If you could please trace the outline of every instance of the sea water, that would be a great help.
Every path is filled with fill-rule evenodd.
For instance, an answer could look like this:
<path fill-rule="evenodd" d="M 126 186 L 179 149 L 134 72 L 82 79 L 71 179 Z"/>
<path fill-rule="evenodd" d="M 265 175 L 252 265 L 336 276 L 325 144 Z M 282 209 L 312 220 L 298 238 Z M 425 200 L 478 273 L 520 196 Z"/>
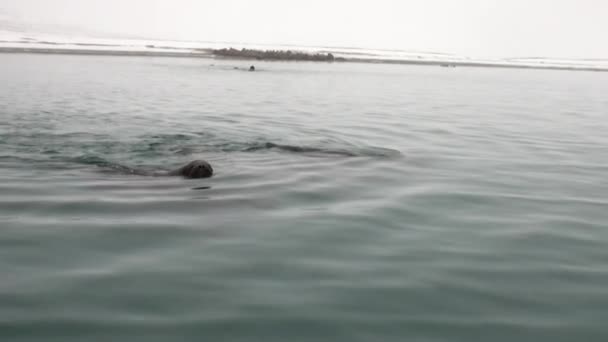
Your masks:
<path fill-rule="evenodd" d="M 255 63 L 257 72 L 247 72 L 250 62 L 206 59 L 0 54 L 0 341 L 607 341 L 608 337 L 608 73 L 334 63 Z M 162 171 L 173 169 L 195 159 L 207 159 L 217 172 L 212 179 L 188 180 L 177 177 L 145 177 L 128 170 Z"/>

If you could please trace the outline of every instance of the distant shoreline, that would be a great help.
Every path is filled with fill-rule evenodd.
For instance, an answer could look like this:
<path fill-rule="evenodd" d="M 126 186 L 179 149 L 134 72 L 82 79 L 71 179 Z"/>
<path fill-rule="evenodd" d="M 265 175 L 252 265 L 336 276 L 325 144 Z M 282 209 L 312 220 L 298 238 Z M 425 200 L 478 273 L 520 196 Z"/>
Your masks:
<path fill-rule="evenodd" d="M 252 53 L 239 55 L 240 54 L 230 55 L 215 53 L 220 50 L 206 49 L 197 49 L 189 52 L 145 51 L 106 50 L 88 49 L 72 49 L 50 48 L 18 47 L 0 47 L 0 53 L 13 54 L 42 54 L 65 55 L 110 56 L 154 57 L 199 58 L 230 60 L 239 60 L 262 61 L 270 62 L 281 61 L 329 63 L 360 63 L 383 64 L 415 65 L 457 67 L 499 68 L 576 71 L 608 72 L 608 68 L 594 67 L 543 66 L 537 65 L 520 65 L 501 63 L 466 62 L 458 61 L 427 60 L 399 59 L 401 60 L 387 59 L 344 58 L 328 59 L 310 59 L 302 58 L 298 59 L 290 58 L 264 58 L 265 51 L 249 50 L 250 51 L 257 51 L 257 55 Z M 287 51 L 279 51 L 278 53 L 287 53 Z"/>

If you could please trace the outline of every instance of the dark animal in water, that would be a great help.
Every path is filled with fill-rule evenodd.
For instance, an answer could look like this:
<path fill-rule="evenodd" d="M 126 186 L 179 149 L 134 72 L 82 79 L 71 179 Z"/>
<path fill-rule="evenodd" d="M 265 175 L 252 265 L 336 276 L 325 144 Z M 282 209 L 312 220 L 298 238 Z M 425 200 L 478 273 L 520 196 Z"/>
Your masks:
<path fill-rule="evenodd" d="M 209 163 L 203 160 L 196 160 L 191 162 L 186 165 L 175 170 L 171 171 L 166 174 L 156 174 L 158 175 L 181 176 L 192 179 L 207 178 L 211 177 L 213 174 L 213 169 Z"/>
<path fill-rule="evenodd" d="M 214 173 L 212 166 L 206 160 L 194 160 L 183 166 L 171 171 L 154 171 L 138 168 L 134 168 L 109 162 L 99 158 L 91 161 L 86 159 L 82 160 L 87 164 L 93 164 L 100 168 L 102 172 L 117 172 L 125 174 L 144 176 L 160 177 L 171 176 L 180 176 L 191 179 L 206 178 L 212 177 Z"/>
<path fill-rule="evenodd" d="M 256 67 L 252 65 L 251 67 L 250 65 L 249 71 L 252 72 L 256 70 L 255 68 Z"/>

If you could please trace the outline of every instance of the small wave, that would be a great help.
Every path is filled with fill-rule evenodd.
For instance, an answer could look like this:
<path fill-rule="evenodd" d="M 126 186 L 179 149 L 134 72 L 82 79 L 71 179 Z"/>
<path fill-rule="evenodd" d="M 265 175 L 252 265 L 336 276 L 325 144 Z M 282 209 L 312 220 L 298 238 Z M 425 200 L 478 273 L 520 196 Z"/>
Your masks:
<path fill-rule="evenodd" d="M 205 159 L 215 162 L 229 158 L 234 153 L 257 153 L 290 154 L 316 158 L 340 158 L 363 157 L 388 158 L 401 156 L 400 151 L 372 146 L 359 146 L 343 140 L 327 139 L 323 141 L 314 141 L 307 144 L 293 144 L 269 141 L 263 138 L 249 137 L 242 140 L 229 138 L 217 133 L 207 132 L 177 132 L 165 134 L 148 134 L 118 140 L 104 134 L 92 134 L 84 132 L 64 132 L 59 133 L 17 134 L 4 137 L 1 141 L 8 146 L 0 159 L 6 165 L 13 163 L 17 157 L 21 162 L 51 169 L 70 169 L 85 166 L 94 167 L 95 171 L 136 175 L 153 175 L 158 172 L 167 171 L 195 159 Z"/>
<path fill-rule="evenodd" d="M 137 175 L 141 175 L 145 176 L 152 175 L 152 173 L 145 170 L 133 168 L 120 164 L 112 162 L 98 156 L 92 155 L 84 155 L 72 159 L 71 161 L 75 163 L 80 164 L 94 166 L 100 168 L 100 171 L 115 172 L 119 173 Z"/>
<path fill-rule="evenodd" d="M 345 149 L 346 148 L 324 148 L 307 146 L 287 145 L 280 144 L 269 142 L 263 143 L 255 143 L 243 149 L 243 152 L 251 152 L 267 150 L 276 150 L 296 153 L 311 154 L 334 155 L 348 157 L 361 157 L 365 156 L 370 157 L 387 157 L 400 155 L 400 152 L 395 150 L 374 147 Z"/>
<path fill-rule="evenodd" d="M 207 133 L 199 133 L 197 134 L 172 134 L 148 136 L 142 138 L 146 142 L 138 146 L 132 151 L 136 152 L 161 151 L 173 153 L 179 155 L 183 155 L 214 152 L 222 152 L 226 153 L 235 152 L 252 152 L 275 151 L 304 154 L 319 156 L 366 157 L 391 157 L 398 156 L 402 153 L 396 150 L 385 148 L 369 146 L 365 147 L 360 147 L 344 144 L 346 146 L 338 146 L 334 143 L 329 146 L 300 145 L 276 143 L 264 140 L 242 141 L 227 141 L 215 135 Z"/>
<path fill-rule="evenodd" d="M 258 143 L 244 149 L 243 152 L 252 152 L 264 150 L 269 150 L 274 149 L 282 151 L 298 153 L 316 153 L 332 155 L 338 155 L 342 156 L 353 157 L 358 155 L 357 153 L 341 149 L 329 149 L 310 147 L 304 146 L 284 145 L 268 142 L 264 143 Z"/>

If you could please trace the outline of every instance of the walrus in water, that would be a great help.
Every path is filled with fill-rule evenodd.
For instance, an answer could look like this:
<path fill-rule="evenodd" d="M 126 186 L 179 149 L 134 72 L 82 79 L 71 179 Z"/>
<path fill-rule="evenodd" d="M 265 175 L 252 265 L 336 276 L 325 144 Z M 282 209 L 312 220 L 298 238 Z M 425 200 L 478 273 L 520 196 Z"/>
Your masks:
<path fill-rule="evenodd" d="M 203 160 L 195 160 L 182 167 L 167 173 L 158 173 L 154 175 L 161 176 L 167 175 L 170 176 L 183 176 L 184 178 L 195 179 L 204 178 L 208 178 L 212 176 L 214 171 L 210 164 Z"/>

